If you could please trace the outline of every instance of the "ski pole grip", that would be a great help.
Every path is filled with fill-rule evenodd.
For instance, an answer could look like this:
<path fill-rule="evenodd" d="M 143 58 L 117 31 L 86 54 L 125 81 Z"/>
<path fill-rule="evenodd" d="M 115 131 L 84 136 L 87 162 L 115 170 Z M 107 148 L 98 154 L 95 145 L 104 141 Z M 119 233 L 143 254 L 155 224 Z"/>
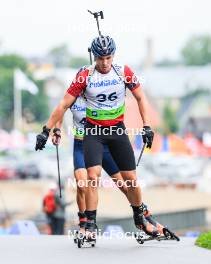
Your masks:
<path fill-rule="evenodd" d="M 103 11 L 100 11 L 101 20 L 102 19 L 104 19 L 104 16 Z"/>

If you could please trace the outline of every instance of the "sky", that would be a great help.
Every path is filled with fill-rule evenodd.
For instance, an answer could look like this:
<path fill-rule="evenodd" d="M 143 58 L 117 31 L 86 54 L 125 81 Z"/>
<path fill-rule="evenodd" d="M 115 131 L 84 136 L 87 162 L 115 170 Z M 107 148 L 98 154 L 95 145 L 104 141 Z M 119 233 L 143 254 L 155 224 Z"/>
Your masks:
<path fill-rule="evenodd" d="M 87 49 L 94 37 L 98 35 L 95 21 L 86 10 L 99 11 L 103 10 L 105 19 L 100 21 L 101 30 L 103 34 L 109 35 L 113 37 L 117 45 L 117 51 L 116 56 L 120 62 L 131 64 L 142 64 L 146 50 L 146 38 L 153 38 L 153 54 L 156 61 L 166 58 L 175 59 L 180 59 L 180 51 L 190 37 L 194 35 L 203 34 L 211 34 L 211 19 L 210 15 L 211 5 L 211 0 L 131 0 L 127 1 L 111 0 L 82 0 L 78 1 L 62 0 L 0 0 L 0 52 L 16 52 L 28 57 L 45 55 L 51 48 L 66 43 L 74 55 L 88 56 Z"/>

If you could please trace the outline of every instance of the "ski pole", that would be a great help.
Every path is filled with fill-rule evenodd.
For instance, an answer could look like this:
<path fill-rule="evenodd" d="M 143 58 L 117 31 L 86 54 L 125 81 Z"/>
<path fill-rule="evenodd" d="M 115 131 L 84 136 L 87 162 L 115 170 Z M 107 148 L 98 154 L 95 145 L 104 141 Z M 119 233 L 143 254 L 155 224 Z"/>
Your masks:
<path fill-rule="evenodd" d="M 61 185 L 60 172 L 59 157 L 58 144 L 56 144 L 56 149 L 57 157 L 57 161 L 58 175 L 58 179 L 59 187 L 60 199 L 62 197 L 61 190 Z"/>
<path fill-rule="evenodd" d="M 91 66 L 92 64 L 92 59 L 91 48 L 89 46 L 88 50 L 90 61 Z"/>
<path fill-rule="evenodd" d="M 138 159 L 136 167 L 137 165 L 137 168 L 139 164 L 143 153 L 146 145 L 146 143 L 144 143 L 142 148 L 141 151 L 141 152 Z"/>
<path fill-rule="evenodd" d="M 99 36 L 101 36 L 101 33 L 99 25 L 99 19 L 97 18 L 101 17 L 99 18 L 104 19 L 103 11 L 95 12 L 94 13 L 89 10 L 88 11 L 89 13 L 93 15 L 96 20 L 97 24 L 97 25 Z"/>
<path fill-rule="evenodd" d="M 11 218 L 8 210 L 6 204 L 2 193 L 0 191 L 0 197 L 2 204 L 5 215 L 6 220 L 8 220 L 8 222 Z M 6 224 L 5 221 L 4 224 Z"/>
<path fill-rule="evenodd" d="M 97 24 L 97 25 L 99 36 L 101 36 L 101 33 L 99 25 L 99 19 L 97 18 L 101 17 L 99 18 L 104 19 L 103 11 L 98 12 L 94 12 L 94 13 L 89 10 L 88 11 L 89 13 L 93 15 L 96 20 Z M 89 47 L 88 49 L 90 61 L 91 66 L 92 64 L 92 59 L 91 48 Z"/>

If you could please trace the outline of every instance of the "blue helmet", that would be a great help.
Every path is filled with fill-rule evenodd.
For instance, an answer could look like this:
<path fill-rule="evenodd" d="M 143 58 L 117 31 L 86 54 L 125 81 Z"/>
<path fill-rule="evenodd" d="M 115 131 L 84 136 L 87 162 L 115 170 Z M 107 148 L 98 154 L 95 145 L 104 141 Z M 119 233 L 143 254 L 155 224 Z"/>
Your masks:
<path fill-rule="evenodd" d="M 107 36 L 102 36 L 102 35 L 100 36 L 95 38 L 92 42 L 91 46 L 91 50 L 93 54 L 95 57 L 99 57 L 103 56 L 112 55 L 114 54 L 116 50 L 116 46 L 114 41 L 111 37 Z"/>

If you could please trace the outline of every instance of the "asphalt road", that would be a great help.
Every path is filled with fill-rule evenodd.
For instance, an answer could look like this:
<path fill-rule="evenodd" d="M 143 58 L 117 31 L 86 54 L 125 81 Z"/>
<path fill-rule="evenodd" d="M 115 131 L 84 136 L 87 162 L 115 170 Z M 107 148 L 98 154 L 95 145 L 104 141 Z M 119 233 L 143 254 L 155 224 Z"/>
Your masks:
<path fill-rule="evenodd" d="M 135 263 L 159 264 L 163 263 L 172 264 L 206 264 L 211 263 L 211 251 L 194 246 L 194 239 L 190 238 L 181 238 L 181 242 L 171 241 L 164 241 L 160 242 L 154 241 L 147 242 L 143 245 L 139 245 L 134 238 L 120 239 L 99 239 L 95 248 L 86 248 L 78 249 L 71 239 L 66 236 L 45 236 L 0 236 L 0 263 L 9 264 L 45 264 L 88 263 L 93 264 L 116 263 L 126 263 L 130 264 Z"/>

